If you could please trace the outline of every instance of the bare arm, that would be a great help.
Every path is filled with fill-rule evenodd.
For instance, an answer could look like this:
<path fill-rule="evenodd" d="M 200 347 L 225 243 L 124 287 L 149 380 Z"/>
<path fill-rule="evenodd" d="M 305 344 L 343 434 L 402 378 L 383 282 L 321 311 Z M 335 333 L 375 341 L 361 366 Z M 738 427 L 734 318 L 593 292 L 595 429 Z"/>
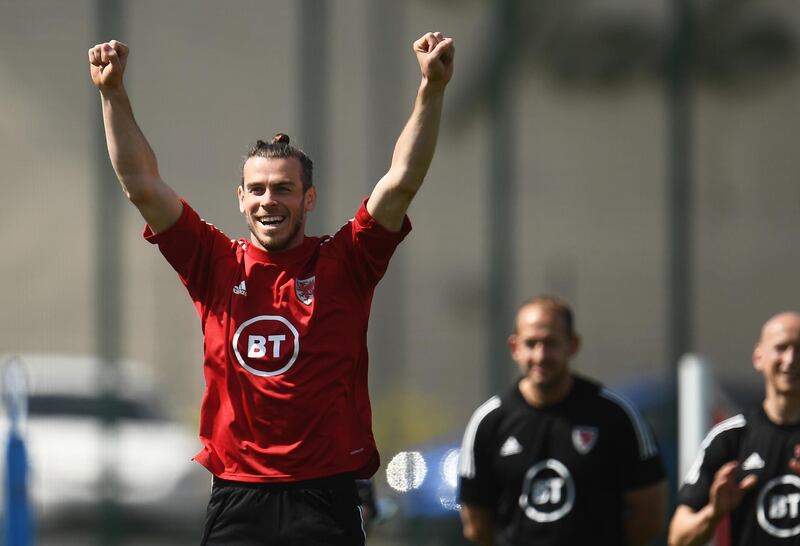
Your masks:
<path fill-rule="evenodd" d="M 628 546 L 644 546 L 650 543 L 663 529 L 665 522 L 668 492 L 666 482 L 662 481 L 655 484 L 629 492 L 624 495 L 624 500 L 627 510 L 627 515 L 624 525 Z"/>
<path fill-rule="evenodd" d="M 679 505 L 675 511 L 670 526 L 668 542 L 670 546 L 700 546 L 709 542 L 715 530 L 720 518 L 715 517 L 713 513 L 713 507 L 707 505 L 697 512 L 685 505 Z"/>
<path fill-rule="evenodd" d="M 380 224 L 392 231 L 398 231 L 411 201 L 422 184 L 434 154 L 439 130 L 445 88 L 452 76 L 454 51 L 453 40 L 437 32 L 427 34 L 413 44 L 422 73 L 422 78 L 412 113 L 396 143 L 389 170 L 376 185 L 367 203 L 367 210 Z"/>
<path fill-rule="evenodd" d="M 738 507 L 745 493 L 756 485 L 757 477 L 751 474 L 745 477 L 740 483 L 734 479 L 734 473 L 738 465 L 736 461 L 731 461 L 722 466 L 716 473 L 709 491 L 709 501 L 707 505 L 697 511 L 685 505 L 679 505 L 670 523 L 668 543 L 671 546 L 699 546 L 707 543 L 712 536 L 719 521 Z"/>
<path fill-rule="evenodd" d="M 487 509 L 462 503 L 460 512 L 462 523 L 464 537 L 483 546 L 494 546 L 494 523 L 493 514 Z"/>
<path fill-rule="evenodd" d="M 171 188 L 161 180 L 155 154 L 135 121 L 131 105 L 123 83 L 123 76 L 129 51 L 127 45 L 113 41 L 96 45 L 88 52 L 92 81 L 100 92 L 108 152 L 115 172 L 126 195 L 137 208 L 153 231 L 160 232 L 174 224 L 180 216 L 182 208 L 179 198 Z"/>

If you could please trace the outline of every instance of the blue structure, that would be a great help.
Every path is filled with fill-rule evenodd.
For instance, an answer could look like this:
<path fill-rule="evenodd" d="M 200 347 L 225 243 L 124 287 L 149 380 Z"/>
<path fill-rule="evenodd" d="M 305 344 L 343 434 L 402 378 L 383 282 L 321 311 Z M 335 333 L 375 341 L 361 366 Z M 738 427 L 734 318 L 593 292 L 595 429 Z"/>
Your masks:
<path fill-rule="evenodd" d="M 22 422 L 27 415 L 27 393 L 24 369 L 17 359 L 13 359 L 4 365 L 2 387 L 3 399 L 10 421 L 10 428 L 6 451 L 5 485 L 4 498 L 4 545 L 9 546 L 31 546 L 33 542 L 33 533 L 32 516 L 28 496 L 28 466 L 26 448 L 21 432 Z"/>

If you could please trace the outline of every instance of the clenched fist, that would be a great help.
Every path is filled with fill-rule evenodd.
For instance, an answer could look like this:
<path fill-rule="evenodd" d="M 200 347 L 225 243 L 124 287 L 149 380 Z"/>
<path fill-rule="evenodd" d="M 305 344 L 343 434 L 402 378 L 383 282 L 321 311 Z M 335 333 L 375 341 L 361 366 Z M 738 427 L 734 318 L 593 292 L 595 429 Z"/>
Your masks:
<path fill-rule="evenodd" d="M 88 53 L 91 77 L 94 84 L 101 91 L 119 88 L 122 86 L 124 72 L 130 48 L 121 42 L 114 40 L 109 42 L 98 44 L 91 48 Z"/>
<path fill-rule="evenodd" d="M 444 86 L 449 82 L 453 74 L 453 62 L 455 50 L 453 39 L 445 36 L 440 32 L 429 32 L 413 43 L 413 49 L 417 57 L 423 77 L 427 79 L 429 83 Z"/>

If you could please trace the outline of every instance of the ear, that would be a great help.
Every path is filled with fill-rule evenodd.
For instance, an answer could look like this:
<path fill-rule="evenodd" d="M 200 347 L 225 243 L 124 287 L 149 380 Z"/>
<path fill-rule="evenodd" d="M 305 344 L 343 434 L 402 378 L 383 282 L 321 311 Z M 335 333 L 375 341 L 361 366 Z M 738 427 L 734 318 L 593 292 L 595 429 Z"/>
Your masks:
<path fill-rule="evenodd" d="M 239 207 L 240 212 L 243 213 L 245 212 L 243 198 L 244 200 L 244 191 L 241 185 L 237 185 L 236 190 Z"/>
<path fill-rule="evenodd" d="M 510 353 L 512 357 L 516 360 L 516 356 L 518 340 L 516 334 L 511 334 L 508 338 L 507 342 Z"/>
<path fill-rule="evenodd" d="M 761 373 L 763 370 L 762 361 L 763 351 L 761 347 L 760 343 L 757 343 L 754 348 L 752 356 L 752 360 L 754 368 Z"/>
<path fill-rule="evenodd" d="M 569 345 L 569 356 L 571 357 L 575 355 L 580 349 L 582 342 L 582 338 L 578 335 L 573 335 L 570 340 Z"/>
<path fill-rule="evenodd" d="M 304 199 L 304 208 L 306 212 L 312 211 L 315 207 L 317 194 L 314 185 L 305 192 Z"/>

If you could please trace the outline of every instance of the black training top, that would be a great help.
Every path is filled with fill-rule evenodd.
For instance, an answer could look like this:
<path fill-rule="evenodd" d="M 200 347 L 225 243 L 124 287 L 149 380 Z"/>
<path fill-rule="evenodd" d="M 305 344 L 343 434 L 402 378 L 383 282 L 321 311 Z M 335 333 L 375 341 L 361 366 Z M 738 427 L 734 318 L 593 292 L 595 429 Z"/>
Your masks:
<path fill-rule="evenodd" d="M 781 546 L 800 545 L 800 476 L 789 469 L 788 464 L 793 455 L 795 445 L 800 444 L 800 425 L 783 426 L 772 423 L 761 408 L 747 417 L 738 415 L 721 422 L 710 431 L 702 443 L 699 454 L 687 475 L 678 495 L 678 503 L 686 505 L 696 511 L 707 505 L 709 489 L 716 471 L 725 463 L 734 460 L 740 462 L 734 478 L 740 480 L 750 473 L 759 476 L 756 486 L 745 494 L 739 507 L 732 513 L 730 518 L 732 546 Z"/>
<path fill-rule="evenodd" d="M 620 546 L 625 544 L 623 525 L 624 511 L 623 494 L 662 481 L 666 475 L 654 436 L 649 427 L 631 404 L 619 395 L 588 379 L 575 377 L 574 387 L 563 401 L 544 408 L 534 408 L 525 401 L 516 384 L 501 396 L 494 397 L 475 410 L 466 430 L 461 451 L 459 501 L 488 509 L 494 513 L 497 546 L 523 545 L 566 546 L 589 544 L 596 546 Z"/>

